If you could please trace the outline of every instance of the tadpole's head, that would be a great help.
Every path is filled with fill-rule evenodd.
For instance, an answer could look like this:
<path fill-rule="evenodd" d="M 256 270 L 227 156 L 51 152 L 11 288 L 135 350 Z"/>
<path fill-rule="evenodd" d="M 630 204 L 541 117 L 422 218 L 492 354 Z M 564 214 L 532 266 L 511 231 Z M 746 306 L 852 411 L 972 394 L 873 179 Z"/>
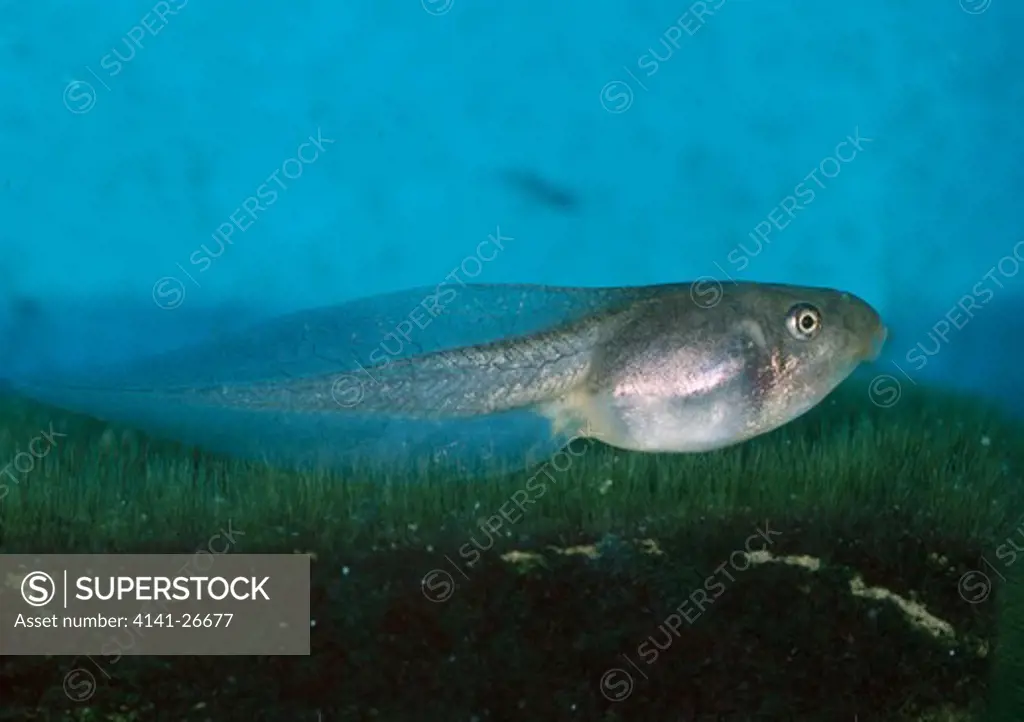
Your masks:
<path fill-rule="evenodd" d="M 887 329 L 879 315 L 868 303 L 853 294 L 833 289 L 776 285 L 742 284 L 736 287 L 733 302 L 739 311 L 739 324 L 748 340 L 752 353 L 754 383 L 761 402 L 756 424 L 765 430 L 779 426 L 801 415 L 816 405 L 855 370 L 861 362 L 876 360 L 887 337 Z"/>

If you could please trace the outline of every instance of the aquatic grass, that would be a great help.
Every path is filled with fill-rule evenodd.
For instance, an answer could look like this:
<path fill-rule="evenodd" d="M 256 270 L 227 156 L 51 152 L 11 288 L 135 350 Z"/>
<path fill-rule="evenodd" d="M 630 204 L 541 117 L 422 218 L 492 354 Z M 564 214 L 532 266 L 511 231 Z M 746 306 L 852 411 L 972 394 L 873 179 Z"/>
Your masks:
<path fill-rule="evenodd" d="M 1000 597 L 999 616 L 999 628 L 990 702 L 984 718 L 985 722 L 1016 722 L 1021 719 L 1024 708 L 1024 569 L 1017 568 L 1009 570 L 1007 582 Z"/>
<path fill-rule="evenodd" d="M 881 513 L 905 516 L 909 524 L 929 527 L 948 539 L 995 539 L 1024 515 L 1019 429 L 989 409 L 976 409 L 956 399 L 909 398 L 892 410 L 848 402 L 859 389 L 848 387 L 802 420 L 746 444 L 703 455 L 647 455 L 626 453 L 591 442 L 557 461 L 487 482 L 423 475 L 403 479 L 398 471 L 363 470 L 357 478 L 328 473 L 291 473 L 195 452 L 40 407 L 10 401 L 3 411 L 4 425 L 0 431 L 0 460 L 14 456 L 35 429 L 54 422 L 67 435 L 62 444 L 15 483 L 5 478 L 8 491 L 0 509 L 3 548 L 68 547 L 71 533 L 91 549 L 132 548 L 147 538 L 167 540 L 204 531 L 231 516 L 244 519 L 270 545 L 277 527 L 301 530 L 319 544 L 347 543 L 371 531 L 379 543 L 398 542 L 413 523 L 426 533 L 458 532 L 460 524 L 516 507 L 510 500 L 533 478 L 545 487 L 543 497 L 523 509 L 515 530 L 523 535 L 565 527 L 567 520 L 582 533 L 602 534 L 643 524 L 651 533 L 669 531 L 712 515 L 729 516 L 734 510 L 747 508 L 769 517 L 810 515 L 848 525 Z"/>
<path fill-rule="evenodd" d="M 539 687 L 532 709 L 538 719 L 565 713 L 571 703 L 587 719 L 621 711 L 624 719 L 678 715 L 687 695 L 717 689 L 752 717 L 806 705 L 822 715 L 860 709 L 862 719 L 970 719 L 987 688 L 988 649 L 1018 613 L 1003 611 L 997 637 L 995 604 L 970 605 L 960 598 L 956 581 L 1010 534 L 1024 515 L 1024 429 L 992 409 L 949 395 L 907 393 L 893 409 L 870 405 L 865 384 L 857 378 L 804 418 L 745 445 L 703 455 L 640 455 L 577 441 L 571 455 L 487 482 L 376 468 L 349 474 L 287 472 L 210 455 L 20 401 L 6 400 L 0 411 L 0 465 L 50 422 L 66 437 L 27 474 L 0 480 L 9 487 L 0 504 L 0 551 L 192 552 L 226 524 L 242 531 L 237 552 L 304 551 L 315 552 L 313 609 L 319 629 L 309 661 L 194 659 L 187 666 L 158 659 L 124 659 L 114 674 L 125 687 L 96 700 L 98 716 L 125 704 L 136 710 L 152 688 L 185 719 L 233 719 L 247 703 L 266 719 L 295 719 L 294 709 L 332 709 L 338 717 L 360 715 L 343 700 L 360 698 L 388 719 L 420 718 L 430 710 L 467 717 L 525 703 L 493 688 L 495 683 Z M 757 526 L 767 523 L 782 533 L 771 548 L 772 559 L 743 574 L 678 644 L 708 658 L 680 652 L 660 663 L 636 707 L 607 707 L 595 684 L 615 656 L 640 642 Z M 953 641 L 934 638 L 912 624 L 896 605 L 851 592 L 856 588 L 875 588 L 922 605 L 957 630 Z M 454 600 L 439 606 L 424 602 L 420 579 L 451 557 L 470 575 Z M 59 708 L 60 659 L 28 672 L 22 660 L 6 663 L 0 675 L 56 685 Z M 794 644 L 816 660 L 771 672 Z M 815 674 L 818 667 L 844 670 L 833 679 L 797 684 L 792 675 Z M 191 710 L 212 679 L 226 689 L 200 711 Z M 543 483 L 545 492 L 520 510 L 515 502 L 531 484 Z M 17 696 L 14 709 L 39 715 L 38 695 Z M 473 566 L 459 552 L 468 544 L 486 548 Z M 573 686 L 573 664 L 586 671 L 582 688 Z M 814 572 L 799 565 L 809 558 L 821 566 Z M 292 693 L 267 691 L 286 683 Z M 393 694 L 408 687 L 412 700 Z M 753 655 L 739 672 L 735 661 Z M 430 688 L 437 700 L 418 699 Z M 1001 586 L 993 596 L 1005 608 Z M 859 701 L 842 701 L 854 689 Z"/>

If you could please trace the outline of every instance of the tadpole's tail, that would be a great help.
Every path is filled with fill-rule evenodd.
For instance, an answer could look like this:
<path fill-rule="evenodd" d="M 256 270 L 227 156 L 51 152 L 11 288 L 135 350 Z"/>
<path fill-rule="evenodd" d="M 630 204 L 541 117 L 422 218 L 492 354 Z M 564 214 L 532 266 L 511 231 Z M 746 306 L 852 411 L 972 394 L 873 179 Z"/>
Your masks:
<path fill-rule="evenodd" d="M 547 356 L 481 355 L 481 347 L 553 331 L 655 294 L 659 287 L 582 289 L 523 285 L 455 285 L 404 291 L 289 315 L 212 337 L 207 341 L 140 359 L 136 354 L 83 369 L 20 373 L 11 381 L 19 392 L 33 399 L 199 447 L 291 468 L 350 468 L 353 464 L 402 468 L 418 463 L 477 474 L 512 470 L 544 460 L 574 436 L 572 428 L 553 432 L 551 422 L 534 408 L 545 399 L 537 374 L 550 372 L 559 363 L 578 367 L 586 346 Z"/>

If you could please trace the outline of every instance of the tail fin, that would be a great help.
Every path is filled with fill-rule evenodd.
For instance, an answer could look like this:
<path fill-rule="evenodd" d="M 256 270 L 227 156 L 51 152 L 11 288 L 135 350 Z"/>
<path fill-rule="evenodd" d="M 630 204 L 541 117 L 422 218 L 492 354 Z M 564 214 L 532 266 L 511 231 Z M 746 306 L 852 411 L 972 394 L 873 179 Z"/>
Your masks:
<path fill-rule="evenodd" d="M 135 427 L 155 435 L 245 458 L 261 459 L 278 466 L 346 468 L 355 463 L 394 465 L 427 461 L 433 467 L 479 473 L 510 470 L 539 461 L 561 448 L 570 437 L 567 431 L 553 432 L 550 421 L 530 405 L 489 414 L 451 415 L 436 407 L 428 415 L 400 402 L 393 413 L 380 397 L 370 404 L 347 404 L 334 382 L 311 394 L 294 393 L 295 386 L 312 387 L 305 380 L 337 378 L 373 370 L 381 359 L 390 364 L 436 352 L 469 347 L 539 333 L 615 309 L 658 292 L 653 288 L 562 288 L 522 285 L 507 286 L 471 285 L 405 291 L 286 316 L 204 343 L 140 360 L 127 358 L 86 371 L 40 374 L 15 380 L 15 387 L 29 397 L 59 407 Z M 462 375 L 451 387 L 465 390 L 508 381 L 504 375 L 462 366 L 449 372 Z M 238 398 L 279 385 L 276 404 L 223 403 L 226 397 Z"/>

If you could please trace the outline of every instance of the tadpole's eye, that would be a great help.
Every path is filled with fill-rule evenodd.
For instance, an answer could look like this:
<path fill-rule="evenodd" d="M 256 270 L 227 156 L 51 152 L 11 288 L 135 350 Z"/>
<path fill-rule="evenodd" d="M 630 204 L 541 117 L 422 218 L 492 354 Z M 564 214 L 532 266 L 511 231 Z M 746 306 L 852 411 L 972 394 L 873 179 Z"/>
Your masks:
<path fill-rule="evenodd" d="M 805 341 L 813 339 L 821 330 L 822 320 L 821 315 L 817 308 L 809 304 L 801 303 L 791 308 L 787 316 L 787 327 L 792 336 L 798 340 Z"/>

